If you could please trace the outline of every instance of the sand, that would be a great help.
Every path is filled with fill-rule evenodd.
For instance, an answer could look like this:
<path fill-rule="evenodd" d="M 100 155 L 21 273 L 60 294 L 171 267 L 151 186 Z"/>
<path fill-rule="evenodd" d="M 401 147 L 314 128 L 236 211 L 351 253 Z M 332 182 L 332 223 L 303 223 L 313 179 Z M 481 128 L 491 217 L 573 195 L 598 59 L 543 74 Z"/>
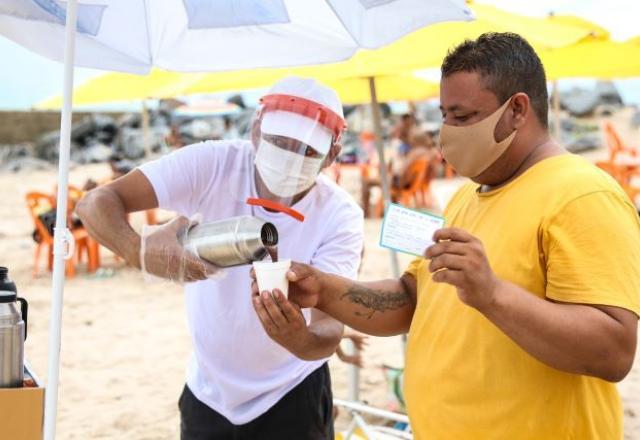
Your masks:
<path fill-rule="evenodd" d="M 103 249 L 104 265 L 115 268 L 112 276 L 90 276 L 81 266 L 76 277 L 67 281 L 64 300 L 59 409 L 57 430 L 59 439 L 175 439 L 179 437 L 178 397 L 184 383 L 184 370 L 190 350 L 181 287 L 164 283 L 146 284 L 139 273 L 116 261 Z M 46 379 L 48 334 L 51 289 L 50 277 L 41 261 L 42 275 L 34 280 L 31 275 L 34 245 L 31 238 L 32 226 L 24 200 L 24 194 L 29 190 L 53 191 L 57 172 L 53 170 L 0 175 L 0 187 L 4 189 L 0 204 L 2 218 L 0 225 L 0 250 L 4 257 L 0 264 L 8 266 L 21 294 L 30 301 L 29 337 L 26 344 L 27 358 L 42 379 Z M 369 345 L 364 355 L 366 366 L 361 372 L 360 398 L 374 405 L 386 407 L 387 391 L 380 365 L 384 363 L 398 366 L 402 365 L 402 347 L 400 337 L 388 338 L 369 338 Z M 626 439 L 640 439 L 640 360 L 636 359 L 633 370 L 619 386 L 624 402 Z M 361 276 L 365 280 L 390 277 L 389 253 L 377 245 L 380 220 L 367 220 L 366 225 L 366 250 Z M 348 368 L 336 359 L 330 361 L 336 398 L 348 398 Z M 100 178 L 109 175 L 106 165 L 76 167 L 71 173 L 71 182 L 80 186 L 87 177 Z M 401 255 L 401 268 L 411 259 Z M 352 180 L 344 184 L 355 190 Z M 140 216 L 134 216 L 134 223 L 140 223 Z M 345 424 L 343 416 L 338 424 Z"/>

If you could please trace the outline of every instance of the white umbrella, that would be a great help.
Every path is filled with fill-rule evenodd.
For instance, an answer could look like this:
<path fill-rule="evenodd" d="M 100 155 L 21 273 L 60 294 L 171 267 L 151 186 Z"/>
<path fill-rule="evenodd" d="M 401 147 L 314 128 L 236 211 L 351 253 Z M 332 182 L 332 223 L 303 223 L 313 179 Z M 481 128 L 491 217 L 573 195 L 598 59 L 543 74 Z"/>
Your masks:
<path fill-rule="evenodd" d="M 441 21 L 471 19 L 472 13 L 462 0 L 154 0 L 79 0 L 78 4 L 75 66 L 146 74 L 152 66 L 179 71 L 215 71 L 325 63 L 348 59 L 360 48 L 377 48 L 428 24 Z M 65 9 L 64 2 L 57 0 L 0 0 L 0 33 L 36 52 L 58 61 L 63 61 Z"/>
<path fill-rule="evenodd" d="M 349 58 L 360 48 L 377 48 L 428 24 L 449 20 L 472 20 L 472 14 L 463 0 L 129 0 L 69 0 L 64 3 L 57 0 L 0 0 L 0 33 L 39 54 L 64 62 L 64 76 L 56 223 L 54 238 L 54 261 L 44 433 L 45 440 L 54 440 L 57 405 L 62 306 L 64 280 L 64 257 L 71 253 L 64 248 L 70 243 L 66 220 L 68 173 L 74 65 L 100 69 L 145 73 L 153 66 L 180 71 L 212 71 L 259 67 L 273 67 L 332 62 Z"/>

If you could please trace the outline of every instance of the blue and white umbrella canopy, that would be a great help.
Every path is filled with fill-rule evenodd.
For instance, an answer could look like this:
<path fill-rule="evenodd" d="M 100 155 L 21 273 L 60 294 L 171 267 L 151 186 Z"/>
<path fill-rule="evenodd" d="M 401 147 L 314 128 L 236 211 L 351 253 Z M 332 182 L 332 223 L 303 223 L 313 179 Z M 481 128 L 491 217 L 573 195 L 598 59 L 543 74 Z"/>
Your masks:
<path fill-rule="evenodd" d="M 325 63 L 348 59 L 360 48 L 375 49 L 429 24 L 444 21 L 470 20 L 473 14 L 462 0 L 142 0 L 79 0 L 77 13 L 75 66 L 140 73 L 147 73 L 152 66 L 179 71 L 212 71 Z M 52 0 L 0 0 L 0 33 L 37 53 L 58 61 L 63 61 L 64 26 L 66 19 L 66 1 Z"/>

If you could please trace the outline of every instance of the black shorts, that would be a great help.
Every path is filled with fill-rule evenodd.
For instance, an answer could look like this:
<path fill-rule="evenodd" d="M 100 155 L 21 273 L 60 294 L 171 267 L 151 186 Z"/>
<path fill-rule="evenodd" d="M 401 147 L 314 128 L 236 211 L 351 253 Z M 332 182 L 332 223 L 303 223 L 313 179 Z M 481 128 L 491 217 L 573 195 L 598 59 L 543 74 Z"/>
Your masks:
<path fill-rule="evenodd" d="M 181 415 L 181 440 L 272 440 L 333 440 L 334 436 L 332 414 L 332 397 L 330 376 L 328 366 L 325 364 L 313 372 L 265 413 L 248 423 L 241 425 L 234 425 L 227 419 L 197 399 L 186 384 L 179 401 L 179 407 Z"/>

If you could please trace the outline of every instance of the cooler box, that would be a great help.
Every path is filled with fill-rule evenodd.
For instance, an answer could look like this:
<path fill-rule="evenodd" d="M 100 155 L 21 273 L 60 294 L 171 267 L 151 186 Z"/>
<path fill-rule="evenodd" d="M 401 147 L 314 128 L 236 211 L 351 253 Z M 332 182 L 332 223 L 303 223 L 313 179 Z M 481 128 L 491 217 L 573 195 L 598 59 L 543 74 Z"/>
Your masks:
<path fill-rule="evenodd" d="M 42 436 L 44 409 L 44 388 L 40 382 L 25 363 L 25 386 L 22 388 L 0 388 L 0 439 L 5 440 L 41 440 Z"/>

